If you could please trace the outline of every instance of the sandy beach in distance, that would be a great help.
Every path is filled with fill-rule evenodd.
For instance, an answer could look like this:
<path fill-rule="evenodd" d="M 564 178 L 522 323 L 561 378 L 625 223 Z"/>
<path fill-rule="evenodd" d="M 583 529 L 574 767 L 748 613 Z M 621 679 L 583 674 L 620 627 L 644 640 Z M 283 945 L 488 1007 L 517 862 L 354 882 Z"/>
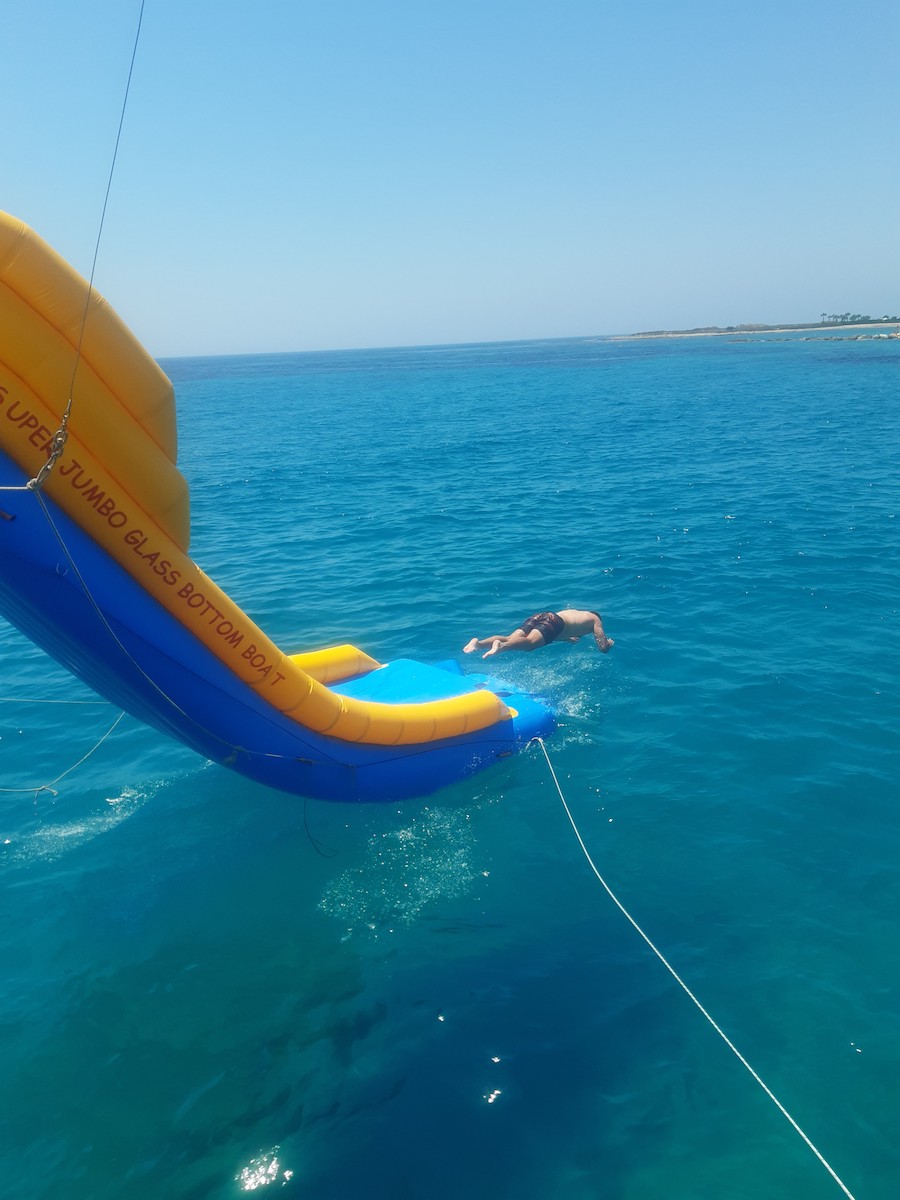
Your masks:
<path fill-rule="evenodd" d="M 784 333 L 818 333 L 826 331 L 834 331 L 834 336 L 847 337 L 850 330 L 857 331 L 854 336 L 874 336 L 867 334 L 860 334 L 858 331 L 877 330 L 885 337 L 900 338 L 900 323 L 877 321 L 857 324 L 831 325 L 816 324 L 804 325 L 782 325 L 768 326 L 746 325 L 728 328 L 714 328 L 678 331 L 665 331 L 643 332 L 618 335 L 612 340 L 626 340 L 656 338 L 673 338 L 737 336 Z"/>

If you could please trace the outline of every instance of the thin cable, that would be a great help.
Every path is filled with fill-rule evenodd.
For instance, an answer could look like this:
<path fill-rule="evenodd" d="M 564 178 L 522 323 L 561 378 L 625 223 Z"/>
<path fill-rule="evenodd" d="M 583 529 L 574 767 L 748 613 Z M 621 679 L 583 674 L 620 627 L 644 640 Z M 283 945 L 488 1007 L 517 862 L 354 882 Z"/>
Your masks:
<path fill-rule="evenodd" d="M 114 630 L 80 570 L 57 525 L 43 495 L 36 490 L 36 498 L 53 535 L 61 551 L 79 584 L 86 599 L 93 609 L 99 621 L 123 655 L 134 669 L 174 711 L 189 721 L 195 728 L 227 749 L 232 755 L 242 749 L 233 743 L 222 738 L 193 718 L 148 674 L 123 643 Z"/>
<path fill-rule="evenodd" d="M 798 1134 L 849 1200 L 855 1200 L 854 1196 L 807 1135 L 704 1007 L 668 961 L 618 899 L 599 871 L 593 861 L 570 811 L 544 743 L 539 736 L 534 740 L 540 745 L 564 809 L 584 855 L 594 874 L 612 901 L 664 966 L 712 1027 Z"/>
<path fill-rule="evenodd" d="M 48 783 L 32 787 L 0 788 L 0 793 L 34 793 L 36 797 L 41 791 L 49 791 L 56 795 L 53 787 L 67 775 L 83 764 L 103 743 L 114 731 L 125 715 L 124 711 L 120 712 L 111 726 L 90 749 L 77 761 Z"/>
<path fill-rule="evenodd" d="M 42 493 L 37 489 L 34 495 L 63 556 L 71 569 L 86 599 L 93 609 L 98 620 L 133 668 L 154 691 L 177 713 L 196 729 L 228 752 L 221 762 L 227 763 L 240 753 L 250 758 L 261 758 L 294 762 L 305 761 L 297 756 L 254 750 L 227 740 L 191 715 L 141 666 L 118 636 L 82 574 L 57 525 Z M 319 760 L 332 763 L 338 760 L 320 748 Z"/>
<path fill-rule="evenodd" d="M 121 138 L 141 32 L 145 0 L 141 1 L 132 52 L 116 137 L 101 214 L 89 281 L 92 288 L 99 252 L 99 248 L 103 230 Z M 82 325 L 82 337 L 87 310 L 87 304 Z M 79 353 L 82 346 L 79 340 Z"/>
<path fill-rule="evenodd" d="M 74 364 L 70 381 L 69 392 L 59 428 L 51 440 L 51 452 L 37 473 L 25 486 L 28 490 L 39 490 L 55 466 L 65 447 L 68 434 L 68 422 L 72 411 L 75 380 L 82 357 L 82 350 L 93 290 L 93 285 L 105 221 L 123 128 L 140 36 L 144 11 L 145 0 L 141 1 L 131 58 L 115 141 L 94 248 L 88 285 L 80 324 Z"/>
<path fill-rule="evenodd" d="M 17 705 L 32 704 L 55 705 L 66 705 L 109 706 L 109 702 L 103 699 L 91 700 L 63 700 L 53 699 L 12 697 L 0 696 L 0 703 L 12 703 Z"/>
<path fill-rule="evenodd" d="M 321 857 L 326 858 L 334 858 L 337 854 L 337 850 L 330 847 L 324 847 L 324 843 L 320 843 L 313 835 L 310 829 L 308 821 L 308 797 L 304 797 L 303 812 L 304 827 L 308 840 L 316 852 Z"/>

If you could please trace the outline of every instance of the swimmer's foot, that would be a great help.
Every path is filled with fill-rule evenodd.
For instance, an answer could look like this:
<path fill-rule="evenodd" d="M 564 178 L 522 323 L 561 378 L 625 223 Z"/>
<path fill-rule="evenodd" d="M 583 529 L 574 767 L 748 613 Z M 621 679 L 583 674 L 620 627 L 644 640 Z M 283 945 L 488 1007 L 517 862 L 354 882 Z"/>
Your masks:
<path fill-rule="evenodd" d="M 483 659 L 496 655 L 501 647 L 501 643 L 499 639 L 494 640 L 490 649 L 483 655 Z"/>
<path fill-rule="evenodd" d="M 463 652 L 467 654 L 473 653 L 478 648 L 478 639 L 473 637 L 463 648 Z"/>

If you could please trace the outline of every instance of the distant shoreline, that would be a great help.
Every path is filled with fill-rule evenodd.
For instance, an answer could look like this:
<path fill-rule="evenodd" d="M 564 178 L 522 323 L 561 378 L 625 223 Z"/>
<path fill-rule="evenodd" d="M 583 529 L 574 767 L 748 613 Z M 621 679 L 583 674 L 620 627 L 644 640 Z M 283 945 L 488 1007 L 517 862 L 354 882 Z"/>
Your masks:
<path fill-rule="evenodd" d="M 832 332 L 839 337 L 846 337 L 849 330 L 880 330 L 885 337 L 900 338 L 900 323 L 877 321 L 857 324 L 819 324 L 797 325 L 792 324 L 776 325 L 742 325 L 731 327 L 713 327 L 684 330 L 665 330 L 641 332 L 618 336 L 613 340 L 629 340 L 655 338 L 672 338 L 738 336 L 785 333 L 813 333 Z M 856 334 L 851 336 L 872 336 Z"/>

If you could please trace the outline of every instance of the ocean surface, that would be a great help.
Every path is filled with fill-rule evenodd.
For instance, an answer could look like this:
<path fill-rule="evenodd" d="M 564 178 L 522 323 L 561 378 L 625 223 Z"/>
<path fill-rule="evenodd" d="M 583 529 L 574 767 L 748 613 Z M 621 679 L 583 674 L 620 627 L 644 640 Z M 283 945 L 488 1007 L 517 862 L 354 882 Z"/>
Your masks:
<path fill-rule="evenodd" d="M 858 1200 L 895 1200 L 900 1193 L 900 648 L 899 341 L 764 336 L 602 339 L 165 361 L 179 404 L 180 464 L 192 487 L 193 557 L 288 652 L 350 640 L 378 658 L 460 659 L 462 644 L 546 607 L 596 607 L 616 645 L 605 657 L 586 643 L 503 657 L 503 676 L 552 700 L 560 720 L 546 750 L 585 847 L 609 887 Z M 700 1200 L 824 1200 L 842 1195 L 837 1183 L 611 900 L 579 847 L 540 747 L 426 799 L 362 807 L 306 801 L 264 789 L 196 757 L 96 698 L 7 625 L 0 626 L 0 1031 L 0 1194 L 7 1200 L 225 1200 L 252 1190 L 308 1200 Z"/>

